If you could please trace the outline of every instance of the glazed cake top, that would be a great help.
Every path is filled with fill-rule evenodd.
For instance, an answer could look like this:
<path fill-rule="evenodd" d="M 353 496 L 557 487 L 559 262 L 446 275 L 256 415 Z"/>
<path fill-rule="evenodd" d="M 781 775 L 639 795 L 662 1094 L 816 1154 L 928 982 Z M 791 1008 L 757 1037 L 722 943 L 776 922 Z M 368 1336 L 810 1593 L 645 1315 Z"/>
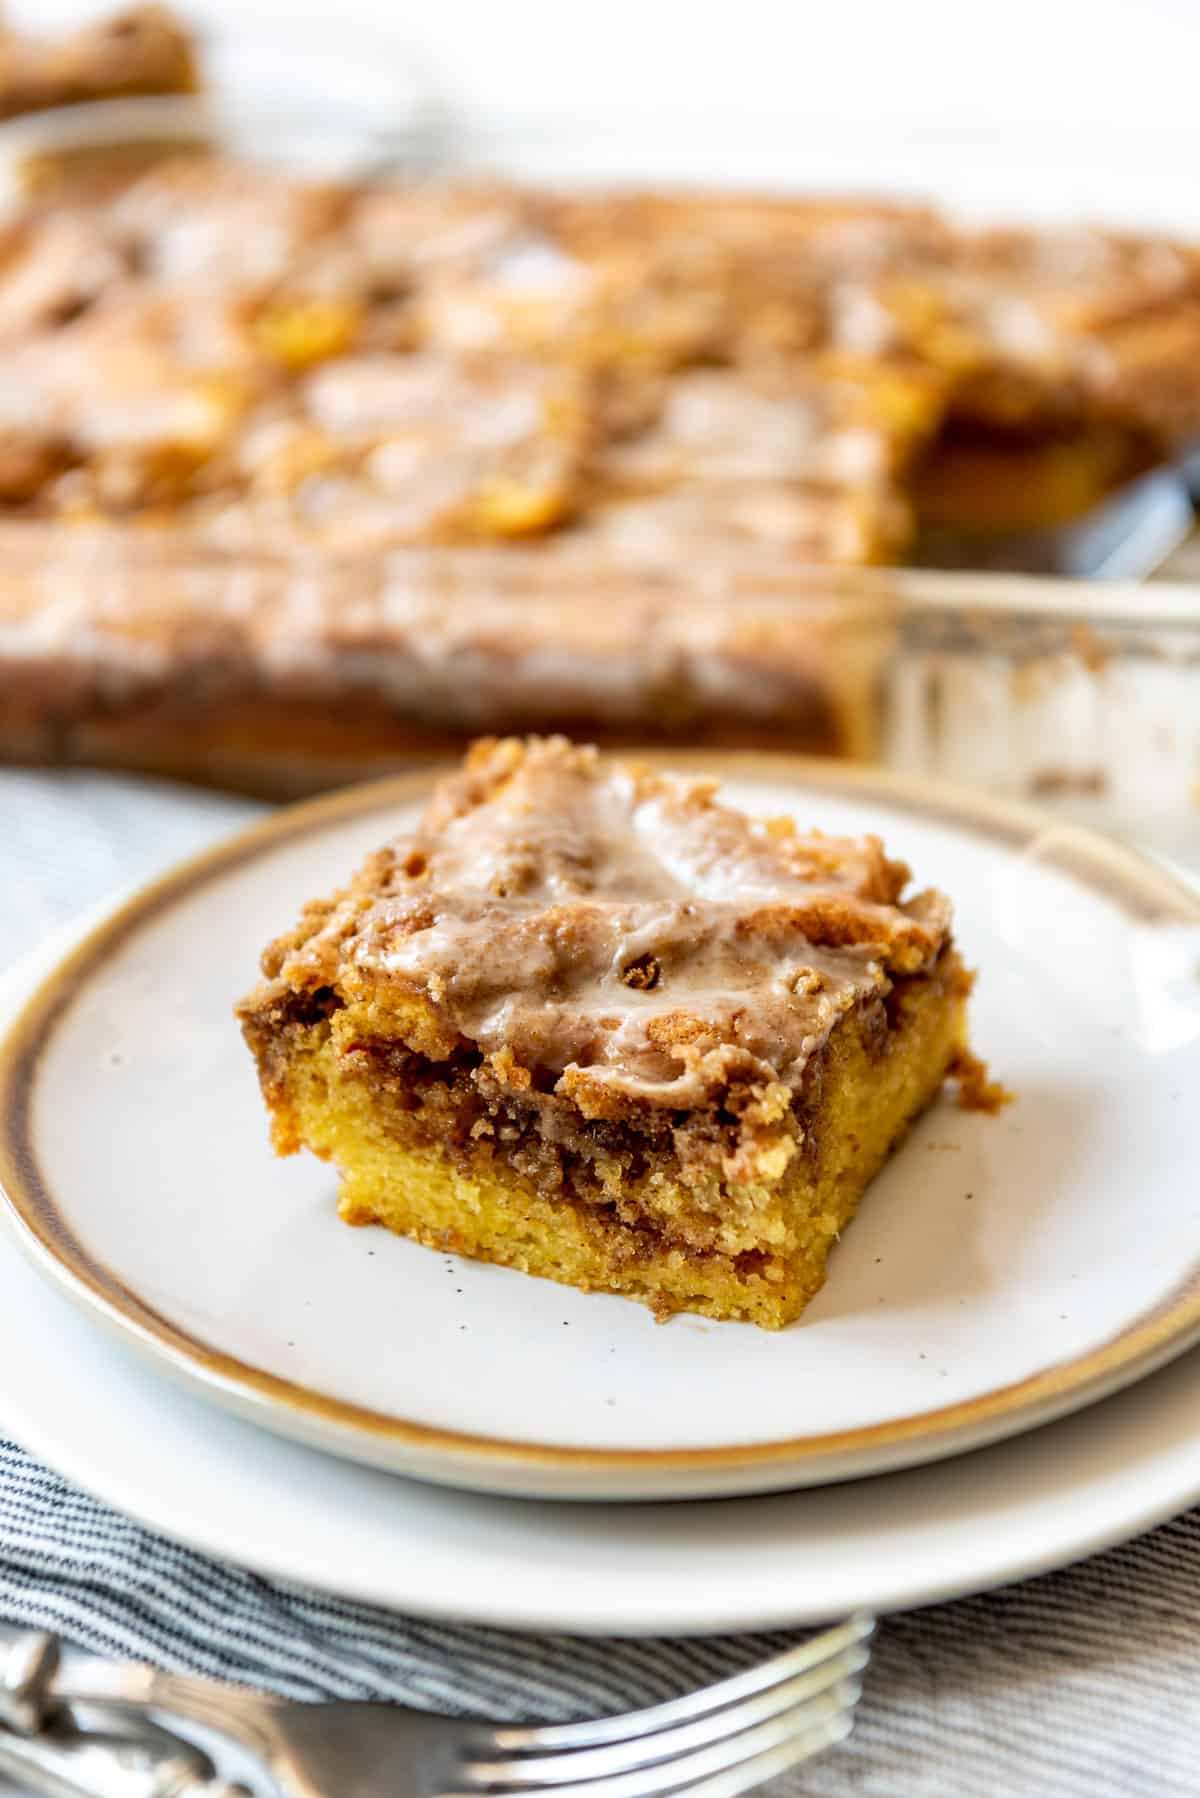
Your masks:
<path fill-rule="evenodd" d="M 499 1078 L 515 1088 L 552 1085 L 592 1116 L 616 1116 L 637 1103 L 683 1109 L 714 1102 L 734 1084 L 796 1087 L 810 1057 L 848 1009 L 888 992 L 893 976 L 929 968 L 949 939 L 950 905 L 937 891 L 902 898 L 910 871 L 887 857 L 878 838 L 845 839 L 798 832 L 790 819 L 756 820 L 717 801 L 714 781 L 672 778 L 638 766 L 602 764 L 594 750 L 555 739 L 481 741 L 458 771 L 439 784 L 420 823 L 372 857 L 344 892 L 308 908 L 297 929 L 267 950 L 263 971 L 285 992 L 331 991 L 343 1003 L 364 1005 L 368 1032 L 437 1060 L 471 1047 L 488 1057 Z"/>

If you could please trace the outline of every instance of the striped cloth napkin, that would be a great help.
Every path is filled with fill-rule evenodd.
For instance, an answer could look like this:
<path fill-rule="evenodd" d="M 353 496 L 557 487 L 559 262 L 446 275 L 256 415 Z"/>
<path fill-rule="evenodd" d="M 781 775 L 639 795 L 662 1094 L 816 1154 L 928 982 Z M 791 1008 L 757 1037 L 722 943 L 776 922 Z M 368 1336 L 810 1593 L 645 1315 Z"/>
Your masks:
<path fill-rule="evenodd" d="M 1200 1613 L 1200 1513 L 1193 1513 L 1138 1542 L 1061 1573 L 982 1597 L 888 1619 L 880 1630 L 857 1729 L 849 1743 L 779 1783 L 780 1790 L 813 1798 L 1194 1798 L 1200 1787 L 1200 1689 L 1196 1621 Z M 683 1691 L 775 1652 L 791 1639 L 781 1632 L 675 1641 L 528 1636 L 404 1617 L 267 1580 L 179 1547 L 93 1501 L 10 1444 L 0 1444 L 0 1619 L 53 1630 L 96 1652 L 224 1677 L 291 1697 L 387 1698 L 481 1716 L 567 1718 L 623 1709 Z"/>

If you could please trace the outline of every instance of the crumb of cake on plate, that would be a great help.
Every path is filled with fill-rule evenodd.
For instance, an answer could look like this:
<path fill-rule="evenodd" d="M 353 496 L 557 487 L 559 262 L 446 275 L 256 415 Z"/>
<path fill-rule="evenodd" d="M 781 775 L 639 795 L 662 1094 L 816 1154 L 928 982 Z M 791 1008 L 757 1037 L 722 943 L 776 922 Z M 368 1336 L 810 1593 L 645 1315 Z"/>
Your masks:
<path fill-rule="evenodd" d="M 601 760 L 595 750 L 557 739 L 484 740 L 435 789 L 421 821 L 376 852 L 341 891 L 307 906 L 299 922 L 265 951 L 262 983 L 238 1006 L 282 1154 L 307 1147 L 339 1168 L 342 1216 L 351 1223 L 377 1222 L 426 1244 L 645 1302 L 661 1317 L 682 1310 L 778 1328 L 795 1318 L 824 1281 L 827 1258 L 869 1182 L 966 1052 L 966 1007 L 971 981 L 951 938 L 949 901 L 932 889 L 905 897 L 910 873 L 875 837 L 841 838 L 800 830 L 790 818 L 755 819 L 721 802 L 714 783 Z"/>

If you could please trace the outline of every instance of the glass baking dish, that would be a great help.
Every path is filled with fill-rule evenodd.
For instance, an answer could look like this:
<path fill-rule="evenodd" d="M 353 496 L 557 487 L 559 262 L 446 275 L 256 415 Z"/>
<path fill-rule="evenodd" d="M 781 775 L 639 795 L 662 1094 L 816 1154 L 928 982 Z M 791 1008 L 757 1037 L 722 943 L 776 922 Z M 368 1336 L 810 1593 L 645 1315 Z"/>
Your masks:
<path fill-rule="evenodd" d="M 199 554 L 61 527 L 8 526 L 0 535 L 0 753 L 14 760 L 138 767 L 286 798 L 458 749 L 475 734 L 560 729 L 610 745 L 692 743 L 844 755 L 1027 799 L 1200 864 L 1200 592 L 1185 583 L 1135 586 L 902 570 L 812 570 L 740 561 L 684 573 L 518 551 L 406 551 L 361 557 Z"/>
<path fill-rule="evenodd" d="M 387 551 L 370 557 L 197 552 L 117 531 L 94 537 L 75 526 L 5 525 L 0 583 L 0 754 L 21 759 L 145 767 L 285 796 L 450 749 L 479 731 L 563 728 L 611 742 L 729 743 L 876 758 L 899 770 L 967 781 L 1133 836 L 1171 856 L 1200 863 L 1200 588 L 1183 581 L 1134 586 L 902 569 L 803 569 L 757 553 L 681 571 L 611 563 L 557 549 Z M 445 165 L 435 139 L 439 113 L 411 93 L 393 115 L 377 104 L 350 129 L 337 105 L 314 114 L 294 85 L 256 118 L 245 97 L 115 104 L 32 118 L 0 130 L 0 173 L 10 184 L 30 157 L 88 151 L 93 145 L 200 138 L 312 169 L 324 142 L 333 172 L 361 175 Z M 820 186 L 841 184 L 824 156 Z M 504 145 L 493 143 L 488 161 L 505 166 Z"/>
<path fill-rule="evenodd" d="M 938 575 L 911 569 L 891 576 L 898 606 L 894 640 L 881 665 L 878 754 L 888 765 L 909 772 L 953 779 L 1053 808 L 1061 815 L 1123 834 L 1176 859 L 1200 865 L 1200 588 L 1184 583 L 1081 583 L 1008 576 Z"/>

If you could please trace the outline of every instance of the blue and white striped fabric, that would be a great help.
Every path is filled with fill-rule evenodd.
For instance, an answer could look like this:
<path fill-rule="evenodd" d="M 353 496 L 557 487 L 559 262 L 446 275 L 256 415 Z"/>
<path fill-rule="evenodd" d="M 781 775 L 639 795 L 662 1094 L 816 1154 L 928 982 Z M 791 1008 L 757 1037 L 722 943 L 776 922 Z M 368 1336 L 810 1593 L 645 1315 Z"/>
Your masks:
<path fill-rule="evenodd" d="M 890 1619 L 880 1631 L 858 1730 L 850 1743 L 782 1783 L 784 1790 L 817 1798 L 1164 1798 L 1200 1792 L 1200 1514 L 1194 1513 L 1136 1543 L 1071 1570 L 995 1594 Z M 778 1633 L 679 1641 L 516 1636 L 489 1629 L 421 1621 L 271 1582 L 172 1544 L 91 1500 L 9 1444 L 0 1444 L 0 1620 L 55 1630 L 100 1653 L 225 1677 L 292 1697 L 391 1698 L 440 1709 L 509 1719 L 539 1715 L 557 1719 L 621 1709 L 685 1689 L 772 1653 L 790 1639 Z"/>
<path fill-rule="evenodd" d="M 891 1619 L 880 1630 L 858 1730 L 850 1743 L 782 1783 L 789 1793 L 838 1798 L 1193 1798 L 1200 1792 L 1200 1511 L 1069 1571 L 987 1596 Z M 271 1582 L 172 1544 L 88 1498 L 10 1443 L 0 1442 L 0 1622 L 52 1629 L 97 1652 L 225 1677 L 292 1697 L 383 1697 L 478 1715 L 561 1718 L 625 1708 L 702 1683 L 776 1650 L 790 1638 L 777 1634 L 673 1642 L 527 1637 L 407 1618 Z M 254 812 L 247 803 L 91 776 L 0 775 L 0 943 L 15 960 L 58 924 L 220 834 Z"/>

